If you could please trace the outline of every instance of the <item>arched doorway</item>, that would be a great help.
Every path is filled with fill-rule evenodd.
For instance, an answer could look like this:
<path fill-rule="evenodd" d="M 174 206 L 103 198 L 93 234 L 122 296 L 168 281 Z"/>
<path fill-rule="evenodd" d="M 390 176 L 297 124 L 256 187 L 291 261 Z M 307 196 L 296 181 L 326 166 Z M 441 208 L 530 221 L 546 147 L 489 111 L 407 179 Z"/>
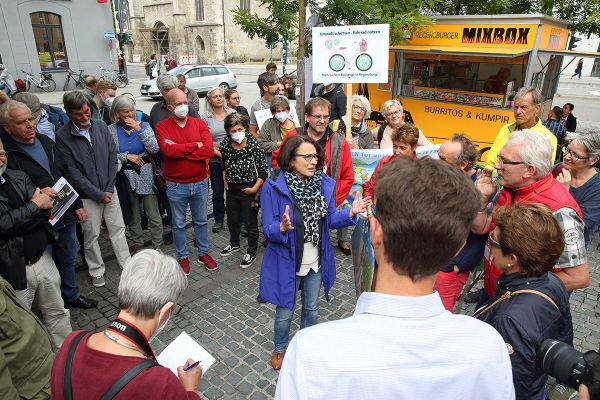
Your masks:
<path fill-rule="evenodd" d="M 206 57 L 205 56 L 206 48 L 205 43 L 203 39 L 199 34 L 195 39 L 194 44 L 194 52 L 197 57 L 198 62 L 205 62 Z"/>
<path fill-rule="evenodd" d="M 169 35 L 168 28 L 161 22 L 157 22 L 154 26 L 152 36 L 153 34 L 153 46 L 158 56 L 165 55 L 169 54 Z"/>

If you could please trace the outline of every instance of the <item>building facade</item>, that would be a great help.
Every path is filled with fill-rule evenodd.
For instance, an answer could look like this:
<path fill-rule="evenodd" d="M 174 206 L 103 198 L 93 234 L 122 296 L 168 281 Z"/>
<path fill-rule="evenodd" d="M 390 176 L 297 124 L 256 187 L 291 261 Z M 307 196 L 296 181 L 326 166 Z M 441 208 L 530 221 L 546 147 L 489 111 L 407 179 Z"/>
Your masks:
<path fill-rule="evenodd" d="M 129 22 L 129 29 L 133 34 L 133 45 L 128 45 L 129 61 L 146 60 L 153 52 L 160 56 L 173 55 L 179 63 L 193 63 L 238 62 L 268 59 L 270 52 L 262 39 L 256 38 L 252 40 L 234 23 L 232 10 L 239 7 L 264 16 L 266 11 L 260 8 L 258 0 L 128 0 Z M 280 51 L 273 51 L 274 58 L 279 58 Z"/>
<path fill-rule="evenodd" d="M 589 37 L 585 35 L 576 34 L 576 37 L 581 39 L 576 45 L 575 51 L 590 52 L 600 52 L 600 37 L 596 35 L 590 35 Z M 582 77 L 600 77 L 600 58 L 584 58 L 582 73 Z M 564 57 L 563 66 L 564 70 L 562 74 L 570 76 L 573 75 L 579 58 L 572 61 L 572 57 Z"/>
<path fill-rule="evenodd" d="M 113 16 L 110 2 L 102 0 L 1 0 L 0 5 L 0 43 L 0 60 L 15 78 L 25 78 L 23 70 L 38 76 L 42 71 L 51 73 L 59 88 L 63 87 L 67 68 L 77 71 L 84 70 L 86 74 L 100 75 L 100 68 L 115 69 L 117 65 L 117 40 L 109 37 L 114 33 Z"/>

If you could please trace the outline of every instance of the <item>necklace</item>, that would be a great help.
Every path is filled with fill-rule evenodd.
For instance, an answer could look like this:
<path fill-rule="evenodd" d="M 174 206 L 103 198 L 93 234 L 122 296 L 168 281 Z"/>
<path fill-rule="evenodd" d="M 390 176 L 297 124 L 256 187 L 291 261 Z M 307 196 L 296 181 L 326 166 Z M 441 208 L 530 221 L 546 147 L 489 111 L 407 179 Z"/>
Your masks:
<path fill-rule="evenodd" d="M 113 336 L 106 330 L 105 329 L 104 334 L 109 340 L 110 340 L 123 347 L 137 351 L 142 354 L 145 358 L 149 358 L 142 350 L 137 347 L 137 346 L 126 343 Z"/>

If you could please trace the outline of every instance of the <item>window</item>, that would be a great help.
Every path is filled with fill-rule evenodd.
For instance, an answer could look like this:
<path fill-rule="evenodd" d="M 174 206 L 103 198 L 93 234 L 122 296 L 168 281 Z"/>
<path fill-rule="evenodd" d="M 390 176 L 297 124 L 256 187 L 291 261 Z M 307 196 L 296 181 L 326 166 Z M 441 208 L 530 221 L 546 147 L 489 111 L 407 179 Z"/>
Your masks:
<path fill-rule="evenodd" d="M 216 67 L 217 74 L 221 75 L 225 74 L 229 74 L 229 70 L 225 67 Z"/>
<path fill-rule="evenodd" d="M 60 68 L 65 69 L 69 67 L 65 46 L 64 37 L 62 29 L 61 17 L 56 14 L 45 12 L 30 13 L 30 15 L 37 51 L 41 69 L 43 70 Z"/>
<path fill-rule="evenodd" d="M 250 11 L 250 0 L 240 0 L 240 9 Z"/>
<path fill-rule="evenodd" d="M 187 72 L 186 75 L 187 78 L 196 78 L 200 77 L 200 69 L 196 68 Z"/>
<path fill-rule="evenodd" d="M 199 21 L 203 21 L 204 19 L 204 1 L 202 0 L 196 0 L 196 20 Z"/>
<path fill-rule="evenodd" d="M 215 69 L 211 67 L 205 67 L 203 68 L 202 69 L 202 76 L 204 77 L 208 76 L 212 76 L 216 75 Z"/>

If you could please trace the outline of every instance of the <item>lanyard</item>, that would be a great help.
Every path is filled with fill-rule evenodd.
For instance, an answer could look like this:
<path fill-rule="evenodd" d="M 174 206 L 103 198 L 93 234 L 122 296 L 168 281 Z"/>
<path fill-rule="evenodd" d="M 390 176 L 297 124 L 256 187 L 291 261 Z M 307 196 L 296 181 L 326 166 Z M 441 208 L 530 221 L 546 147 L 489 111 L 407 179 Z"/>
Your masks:
<path fill-rule="evenodd" d="M 118 318 L 110 324 L 107 330 L 112 330 L 124 336 L 146 353 L 147 357 L 155 358 L 154 354 L 145 336 L 138 328 L 124 320 L 119 318 Z"/>

